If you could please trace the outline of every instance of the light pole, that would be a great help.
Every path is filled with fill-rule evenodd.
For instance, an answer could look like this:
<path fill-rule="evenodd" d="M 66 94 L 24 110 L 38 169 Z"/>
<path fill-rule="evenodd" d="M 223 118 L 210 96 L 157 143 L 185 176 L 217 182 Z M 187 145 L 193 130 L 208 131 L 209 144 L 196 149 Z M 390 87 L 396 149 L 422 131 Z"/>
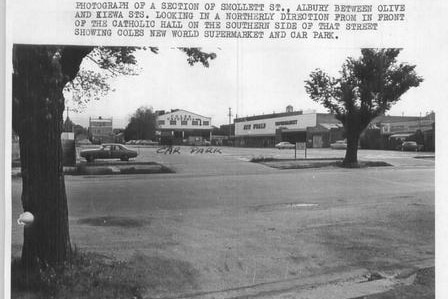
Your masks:
<path fill-rule="evenodd" d="M 232 116 L 231 107 L 229 107 L 228 118 L 229 116 L 229 139 L 230 141 L 231 133 L 231 118 Z"/>

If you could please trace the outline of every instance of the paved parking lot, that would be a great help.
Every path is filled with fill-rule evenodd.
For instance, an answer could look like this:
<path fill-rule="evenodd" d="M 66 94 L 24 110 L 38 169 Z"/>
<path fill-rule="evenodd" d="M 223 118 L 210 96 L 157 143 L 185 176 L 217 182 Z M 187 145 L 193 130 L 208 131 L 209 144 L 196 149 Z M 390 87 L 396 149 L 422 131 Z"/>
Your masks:
<path fill-rule="evenodd" d="M 215 173 L 217 174 L 258 172 L 259 167 L 245 163 L 239 163 L 242 161 L 248 161 L 252 158 L 261 157 L 272 157 L 278 159 L 294 159 L 296 156 L 299 160 L 305 158 L 305 151 L 298 151 L 295 155 L 294 150 L 280 150 L 272 148 L 246 148 L 224 147 L 219 148 L 221 153 L 199 153 L 192 151 L 192 147 L 184 146 L 180 146 L 180 154 L 164 154 L 164 150 L 157 153 L 158 147 L 133 147 L 139 154 L 135 161 L 157 161 L 175 169 L 179 173 Z M 364 150 L 360 149 L 358 153 L 358 159 L 368 161 L 382 161 L 387 162 L 396 167 L 421 167 L 434 166 L 435 161 L 433 152 L 408 152 L 396 151 Z M 343 159 L 345 154 L 345 150 L 334 150 L 326 148 L 324 149 L 307 149 L 307 158 L 311 159 L 328 158 L 338 158 Z M 422 159 L 417 159 L 414 157 L 426 157 Z"/>
<path fill-rule="evenodd" d="M 161 163 L 174 169 L 177 173 L 165 174 L 91 176 L 66 176 L 72 242 L 81 248 L 118 259 L 132 259 L 136 254 L 152 259 L 163 259 L 166 266 L 175 268 L 181 262 L 191 268 L 190 273 L 194 273 L 194 284 L 173 289 L 161 285 L 148 291 L 148 297 L 167 297 L 196 293 L 200 298 L 227 298 L 233 289 L 259 292 L 258 285 L 269 285 L 272 290 L 308 281 L 310 285 L 321 283 L 331 283 L 331 277 L 343 277 L 347 280 L 360 278 L 376 271 L 395 271 L 434 263 L 434 158 L 415 159 L 414 156 L 430 156 L 434 154 L 391 151 L 374 151 L 360 150 L 358 159 L 390 162 L 392 167 L 353 169 L 330 168 L 322 169 L 280 170 L 247 161 L 252 157 L 269 156 L 280 158 L 294 157 L 293 151 L 269 149 L 221 148 L 221 153 L 191 153 L 191 147 L 181 147 L 180 154 L 157 153 L 157 148 L 140 147 L 136 161 L 145 162 L 152 161 Z M 136 227 L 88 225 L 82 220 L 105 217 L 109 220 L 138 221 L 142 225 Z M 310 149 L 307 156 L 314 158 L 343 157 L 344 151 L 325 149 Z M 20 179 L 14 179 L 12 188 L 13 196 L 13 220 L 20 212 Z M 12 256 L 20 255 L 22 228 L 13 224 L 12 245 Z"/>

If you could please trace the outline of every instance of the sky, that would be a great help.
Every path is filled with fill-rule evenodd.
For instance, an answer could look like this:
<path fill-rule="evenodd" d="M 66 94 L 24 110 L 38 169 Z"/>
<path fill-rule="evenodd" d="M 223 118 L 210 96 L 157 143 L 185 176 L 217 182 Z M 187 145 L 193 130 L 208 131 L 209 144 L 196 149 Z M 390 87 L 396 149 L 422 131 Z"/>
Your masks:
<path fill-rule="evenodd" d="M 360 57 L 360 48 L 314 48 L 266 45 L 262 47 L 240 44 L 234 47 L 220 48 L 205 48 L 206 51 L 214 51 L 218 57 L 210 63 L 210 67 L 206 68 L 200 64 L 193 66 L 188 65 L 185 54 L 175 48 L 160 48 L 159 54 L 155 54 L 150 51 L 141 51 L 136 53 L 140 74 L 133 76 L 121 76 L 110 80 L 110 85 L 115 90 L 99 100 L 91 100 L 79 114 L 71 110 L 68 115 L 76 123 L 87 126 L 89 117 L 113 117 L 115 129 L 125 127 L 131 114 L 143 105 L 158 110 L 182 109 L 212 118 L 212 124 L 216 126 L 228 123 L 229 108 L 231 108 L 232 118 L 277 112 L 284 112 L 287 105 L 292 105 L 295 110 L 315 110 L 319 112 L 326 112 L 325 108 L 310 99 L 304 90 L 304 82 L 309 76 L 310 72 L 319 68 L 336 77 L 346 57 Z M 421 53 L 424 49 L 416 47 L 410 49 L 403 49 L 397 60 L 417 65 L 416 72 L 426 80 L 419 87 L 409 90 L 395 106 L 390 110 L 389 114 L 415 116 L 422 115 L 436 108 L 440 94 L 437 90 L 438 80 L 434 74 L 437 70 L 437 63 L 429 61 L 427 53 Z"/>

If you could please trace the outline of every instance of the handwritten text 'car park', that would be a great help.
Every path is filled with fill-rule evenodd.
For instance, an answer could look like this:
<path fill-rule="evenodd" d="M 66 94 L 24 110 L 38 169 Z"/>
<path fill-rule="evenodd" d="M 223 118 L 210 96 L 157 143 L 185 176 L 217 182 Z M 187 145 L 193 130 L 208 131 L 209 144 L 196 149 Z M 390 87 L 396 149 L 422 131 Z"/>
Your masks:
<path fill-rule="evenodd" d="M 212 148 L 214 147 L 207 148 L 193 147 L 189 150 L 190 154 L 222 154 L 221 149 L 219 148 Z M 163 146 L 165 147 L 158 148 L 156 152 L 160 154 L 181 154 L 181 147 Z"/>

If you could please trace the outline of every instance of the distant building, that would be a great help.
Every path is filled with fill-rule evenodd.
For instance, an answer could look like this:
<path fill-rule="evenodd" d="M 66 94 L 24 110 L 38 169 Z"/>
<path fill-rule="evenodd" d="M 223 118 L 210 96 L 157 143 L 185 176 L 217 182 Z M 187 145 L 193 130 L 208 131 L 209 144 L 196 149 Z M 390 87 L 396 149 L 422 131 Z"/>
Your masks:
<path fill-rule="evenodd" d="M 435 151 L 435 113 L 432 112 L 423 117 L 417 116 L 379 116 L 372 121 L 361 137 L 361 144 L 363 148 L 380 149 L 399 149 L 403 141 L 411 140 L 423 145 L 426 151 Z"/>
<path fill-rule="evenodd" d="M 89 118 L 89 133 L 92 143 L 99 143 L 114 142 L 114 135 L 112 126 L 113 122 L 112 118 L 103 118 L 100 116 L 97 118 Z"/>
<path fill-rule="evenodd" d="M 218 128 L 219 127 L 213 127 L 212 134 L 212 139 L 211 141 L 212 145 L 220 145 L 231 146 L 234 144 L 235 134 L 235 124 L 224 124 L 226 125 L 222 125 Z"/>
<path fill-rule="evenodd" d="M 156 121 L 157 129 L 156 134 L 160 137 L 158 137 L 161 144 L 179 144 L 202 145 L 211 141 L 212 133 L 213 128 L 211 124 L 211 117 L 204 116 L 184 110 L 178 109 L 174 109 L 170 112 L 160 111 L 156 111 Z"/>
<path fill-rule="evenodd" d="M 230 137 L 234 137 L 235 135 L 235 124 L 233 123 L 234 124 L 229 124 L 221 125 L 218 132 L 220 133 L 216 135 L 222 135 Z"/>

